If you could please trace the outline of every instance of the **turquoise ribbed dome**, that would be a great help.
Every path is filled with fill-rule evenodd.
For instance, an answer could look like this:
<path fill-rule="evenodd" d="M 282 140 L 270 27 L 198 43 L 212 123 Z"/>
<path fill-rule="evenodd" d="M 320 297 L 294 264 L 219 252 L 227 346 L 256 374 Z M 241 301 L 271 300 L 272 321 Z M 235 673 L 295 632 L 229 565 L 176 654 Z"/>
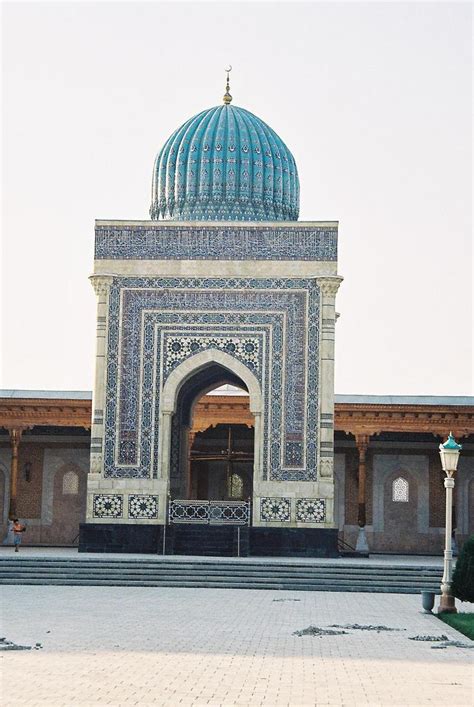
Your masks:
<path fill-rule="evenodd" d="M 158 155 L 154 166 L 150 215 L 152 219 L 184 220 L 297 221 L 299 210 L 299 182 L 295 161 L 291 153 L 279 137 L 267 124 L 245 109 L 225 104 L 201 112 L 187 121 L 171 135 Z"/>

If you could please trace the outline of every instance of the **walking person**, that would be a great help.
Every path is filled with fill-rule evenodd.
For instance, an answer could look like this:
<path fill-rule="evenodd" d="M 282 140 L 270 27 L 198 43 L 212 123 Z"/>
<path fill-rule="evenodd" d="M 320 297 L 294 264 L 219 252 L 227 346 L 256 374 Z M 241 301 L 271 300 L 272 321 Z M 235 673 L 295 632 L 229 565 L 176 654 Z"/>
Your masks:
<path fill-rule="evenodd" d="M 14 542 L 15 552 L 19 552 L 19 548 L 21 544 L 22 538 L 22 533 L 26 531 L 26 526 L 21 524 L 18 518 L 13 519 L 13 526 Z"/>

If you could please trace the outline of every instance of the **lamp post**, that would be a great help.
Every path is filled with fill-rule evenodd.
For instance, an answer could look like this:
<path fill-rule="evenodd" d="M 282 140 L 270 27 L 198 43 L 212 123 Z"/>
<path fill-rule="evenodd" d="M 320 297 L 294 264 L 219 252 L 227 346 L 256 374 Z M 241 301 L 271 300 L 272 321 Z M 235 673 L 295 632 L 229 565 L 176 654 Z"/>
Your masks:
<path fill-rule="evenodd" d="M 451 593 L 452 567 L 452 494 L 455 483 L 454 478 L 462 445 L 457 444 L 450 431 L 447 441 L 443 444 L 439 444 L 439 450 L 443 472 L 447 473 L 444 480 L 444 484 L 446 491 L 446 516 L 445 539 L 444 564 L 444 570 L 441 585 L 441 591 L 442 593 L 438 613 L 445 612 L 456 613 L 455 600 Z"/>

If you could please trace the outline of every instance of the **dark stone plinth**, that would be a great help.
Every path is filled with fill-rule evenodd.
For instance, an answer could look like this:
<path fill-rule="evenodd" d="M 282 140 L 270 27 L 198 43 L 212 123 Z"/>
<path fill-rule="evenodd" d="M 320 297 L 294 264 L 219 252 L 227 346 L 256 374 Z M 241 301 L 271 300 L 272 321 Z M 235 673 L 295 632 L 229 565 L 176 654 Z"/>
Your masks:
<path fill-rule="evenodd" d="M 145 525 L 117 524 L 81 523 L 79 537 L 79 552 L 122 553 L 139 553 L 156 554 L 162 552 L 163 534 L 163 525 Z"/>
<path fill-rule="evenodd" d="M 173 555 L 242 556 L 331 557 L 339 557 L 337 546 L 338 529 L 297 528 L 275 528 L 245 527 L 227 526 L 177 524 L 166 527 L 165 543 L 166 554 Z M 147 525 L 80 523 L 79 552 L 162 554 L 164 529 L 163 525 Z"/>
<path fill-rule="evenodd" d="M 175 524 L 167 527 L 166 546 L 166 554 L 184 555 L 234 557 L 239 556 L 243 557 L 249 555 L 249 528 L 245 526 L 223 525 L 214 526 L 210 525 Z"/>
<path fill-rule="evenodd" d="M 249 555 L 254 556 L 275 556 L 298 557 L 338 557 L 338 529 L 302 528 L 273 528 L 251 527 L 250 532 L 250 542 Z"/>

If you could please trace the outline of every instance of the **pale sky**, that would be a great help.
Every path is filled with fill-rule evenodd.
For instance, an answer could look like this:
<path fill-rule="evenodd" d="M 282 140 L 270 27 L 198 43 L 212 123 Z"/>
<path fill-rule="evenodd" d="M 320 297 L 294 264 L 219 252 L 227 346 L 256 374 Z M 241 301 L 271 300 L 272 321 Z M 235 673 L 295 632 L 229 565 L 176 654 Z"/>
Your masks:
<path fill-rule="evenodd" d="M 280 135 L 296 158 L 301 184 L 300 220 L 339 220 L 339 270 L 344 279 L 337 300 L 336 393 L 461 395 L 472 393 L 472 117 L 471 6 L 467 3 L 158 3 L 22 3 L 3 3 L 3 166 L 1 388 L 88 390 L 92 388 L 95 332 L 95 296 L 88 280 L 93 264 L 94 219 L 148 219 L 153 158 L 172 131 L 197 112 L 222 102 L 226 64 L 233 64 L 231 87 L 234 103 L 256 113 Z"/>

